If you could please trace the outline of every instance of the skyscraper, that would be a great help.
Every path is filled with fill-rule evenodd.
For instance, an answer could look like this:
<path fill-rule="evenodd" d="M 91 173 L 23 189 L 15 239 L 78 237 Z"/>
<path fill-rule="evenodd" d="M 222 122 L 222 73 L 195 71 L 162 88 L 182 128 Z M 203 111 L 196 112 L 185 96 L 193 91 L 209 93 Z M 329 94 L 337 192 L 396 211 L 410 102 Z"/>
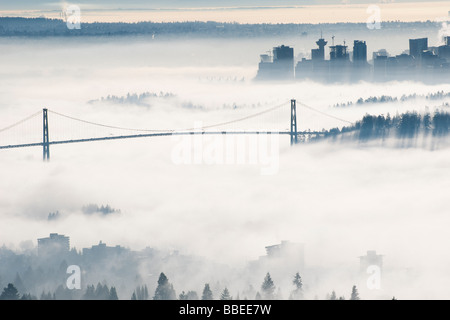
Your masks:
<path fill-rule="evenodd" d="M 344 45 L 337 45 L 335 46 L 331 46 L 330 49 L 331 50 L 330 55 L 330 59 L 331 61 L 338 60 L 344 61 L 349 60 L 349 55 L 347 51 L 347 49 L 348 47 Z"/>
<path fill-rule="evenodd" d="M 279 78 L 289 79 L 294 77 L 294 49 L 288 46 L 282 45 L 273 49 L 273 61 L 274 73 L 278 75 Z"/>
<path fill-rule="evenodd" d="M 325 58 L 325 46 L 329 43 L 322 38 L 321 38 L 315 43 L 317 44 L 319 48 L 317 49 L 312 49 L 311 52 L 312 60 L 322 60 L 322 62 Z"/>
<path fill-rule="evenodd" d="M 261 56 L 261 62 L 259 63 L 259 67 L 257 77 L 259 79 L 271 79 L 286 80 L 294 78 L 294 49 L 288 46 L 281 45 L 283 46 L 275 47 L 273 49 L 273 58 L 266 54 Z"/>
<path fill-rule="evenodd" d="M 428 50 L 428 38 L 421 38 L 419 39 L 411 39 L 409 40 L 410 48 L 410 55 L 416 59 L 420 59 L 421 56 L 423 51 Z"/>
<path fill-rule="evenodd" d="M 354 41 L 353 54 L 353 63 L 358 62 L 358 63 L 362 62 L 366 63 L 367 61 L 367 45 L 365 41 L 356 40 Z"/>

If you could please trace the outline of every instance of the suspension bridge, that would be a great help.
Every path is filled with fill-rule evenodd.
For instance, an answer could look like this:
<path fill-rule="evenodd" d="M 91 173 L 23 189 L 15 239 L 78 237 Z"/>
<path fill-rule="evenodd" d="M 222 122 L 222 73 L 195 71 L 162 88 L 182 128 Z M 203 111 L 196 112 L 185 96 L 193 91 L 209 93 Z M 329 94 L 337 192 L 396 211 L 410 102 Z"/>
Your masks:
<path fill-rule="evenodd" d="M 293 99 L 271 108 L 240 118 L 197 128 L 173 129 L 150 129 L 130 128 L 115 126 L 84 120 L 47 109 L 46 108 L 22 120 L 0 130 L 0 150 L 5 149 L 10 149 L 36 147 L 43 147 L 43 161 L 49 161 L 50 157 L 50 146 L 68 144 L 99 141 L 117 140 L 143 138 L 160 137 L 178 135 L 193 135 L 197 134 L 206 135 L 257 135 L 270 134 L 289 135 L 291 146 L 308 137 L 324 135 L 323 131 L 298 131 L 297 112 L 297 106 L 305 108 L 327 117 L 333 118 L 342 122 L 350 123 L 350 122 L 328 114 Z M 51 140 L 50 129 L 56 125 L 56 123 L 49 123 L 49 115 L 51 114 L 61 118 L 93 127 L 102 128 L 127 132 L 127 134 L 106 135 L 94 136 L 87 136 L 89 130 L 83 130 L 85 134 L 82 138 L 67 137 Z M 290 105 L 290 128 L 285 130 L 229 130 L 221 129 L 233 124 L 239 123 L 271 113 Z M 1 139 L 4 134 L 19 127 L 25 127 L 27 130 L 27 123 L 35 119 L 41 118 L 40 130 L 41 132 L 40 137 L 25 135 L 30 140 L 26 142 L 6 144 L 2 145 L 6 139 Z M 63 131 L 68 131 L 68 127 L 66 123 L 63 127 Z"/>

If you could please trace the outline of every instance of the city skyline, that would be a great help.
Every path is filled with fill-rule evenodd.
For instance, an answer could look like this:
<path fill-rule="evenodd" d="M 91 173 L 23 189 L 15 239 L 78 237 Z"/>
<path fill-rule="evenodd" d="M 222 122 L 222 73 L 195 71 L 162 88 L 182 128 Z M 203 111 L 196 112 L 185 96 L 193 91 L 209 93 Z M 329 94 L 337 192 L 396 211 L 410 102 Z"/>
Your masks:
<path fill-rule="evenodd" d="M 261 80 L 286 79 L 312 79 L 320 81 L 333 82 L 384 81 L 414 79 L 427 82 L 444 82 L 450 79 L 450 36 L 443 36 L 443 45 L 432 47 L 428 46 L 428 38 L 409 39 L 409 49 L 398 55 L 391 56 L 385 49 L 377 50 L 368 56 L 367 43 L 363 40 L 353 40 L 353 50 L 350 50 L 345 41 L 341 44 L 335 44 L 335 37 L 332 35 L 332 41 L 329 47 L 329 55 L 326 55 L 325 48 L 330 42 L 321 37 L 316 43 L 319 48 L 311 50 L 310 59 L 305 58 L 297 59 L 293 48 L 282 45 L 273 49 L 273 55 L 262 54 L 256 79 Z M 373 58 L 368 60 L 369 56 Z"/>

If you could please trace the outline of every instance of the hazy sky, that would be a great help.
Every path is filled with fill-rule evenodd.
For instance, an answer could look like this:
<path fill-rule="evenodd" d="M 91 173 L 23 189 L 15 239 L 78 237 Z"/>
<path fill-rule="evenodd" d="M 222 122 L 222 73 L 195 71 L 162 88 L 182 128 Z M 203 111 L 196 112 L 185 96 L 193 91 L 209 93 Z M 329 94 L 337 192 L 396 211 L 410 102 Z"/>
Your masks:
<path fill-rule="evenodd" d="M 17 16 L 36 17 L 41 16 L 59 18 L 59 10 L 70 4 L 78 4 L 82 11 L 82 22 L 107 21 L 135 22 L 140 21 L 209 21 L 255 23 L 310 23 L 333 22 L 366 22 L 372 13 L 367 12 L 369 5 L 375 4 L 379 6 L 382 20 L 420 21 L 441 19 L 448 16 L 450 9 L 447 1 L 409 1 L 405 0 L 389 1 L 373 1 L 361 0 L 357 1 L 347 0 L 343 1 L 329 0 L 305 1 L 209 1 L 113 1 L 98 1 L 55 2 L 22 0 L 0 4 L 0 16 Z M 139 11 L 126 9 L 144 9 Z M 152 9 L 170 9 L 156 11 Z M 125 9 L 120 11 L 114 9 Z"/>
<path fill-rule="evenodd" d="M 229 0 L 225 1 L 213 0 L 159 0 L 155 1 L 143 0 L 134 0 L 130 1 L 116 0 L 88 0 L 64 1 L 30 0 L 15 0 L 17 1 L 5 3 L 3 0 L 0 8 L 23 8 L 27 9 L 36 8 L 45 8 L 52 7 L 67 3 L 89 5 L 98 7 L 119 8 L 128 8 L 132 7 L 149 8 L 166 8 L 170 7 L 181 8 L 204 7 L 217 7 L 266 6 L 289 6 L 312 5 L 333 5 L 346 4 L 344 5 L 361 4 L 392 3 L 412 3 L 425 2 L 422 0 L 389 0 L 385 1 L 361 0 L 283 0 L 279 1 L 269 0 Z"/>

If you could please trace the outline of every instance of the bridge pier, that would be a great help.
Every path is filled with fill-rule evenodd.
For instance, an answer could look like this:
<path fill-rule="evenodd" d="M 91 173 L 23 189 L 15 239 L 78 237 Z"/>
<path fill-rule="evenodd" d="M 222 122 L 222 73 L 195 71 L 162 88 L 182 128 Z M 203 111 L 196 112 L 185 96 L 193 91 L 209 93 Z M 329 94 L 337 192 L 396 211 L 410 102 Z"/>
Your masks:
<path fill-rule="evenodd" d="M 291 117 L 290 136 L 290 140 L 291 146 L 298 143 L 297 124 L 297 118 L 296 105 L 296 101 L 297 100 L 293 99 L 291 101 Z"/>
<path fill-rule="evenodd" d="M 43 109 L 43 161 L 49 161 L 50 157 L 50 152 L 49 137 L 48 118 L 48 111 L 47 109 Z"/>

